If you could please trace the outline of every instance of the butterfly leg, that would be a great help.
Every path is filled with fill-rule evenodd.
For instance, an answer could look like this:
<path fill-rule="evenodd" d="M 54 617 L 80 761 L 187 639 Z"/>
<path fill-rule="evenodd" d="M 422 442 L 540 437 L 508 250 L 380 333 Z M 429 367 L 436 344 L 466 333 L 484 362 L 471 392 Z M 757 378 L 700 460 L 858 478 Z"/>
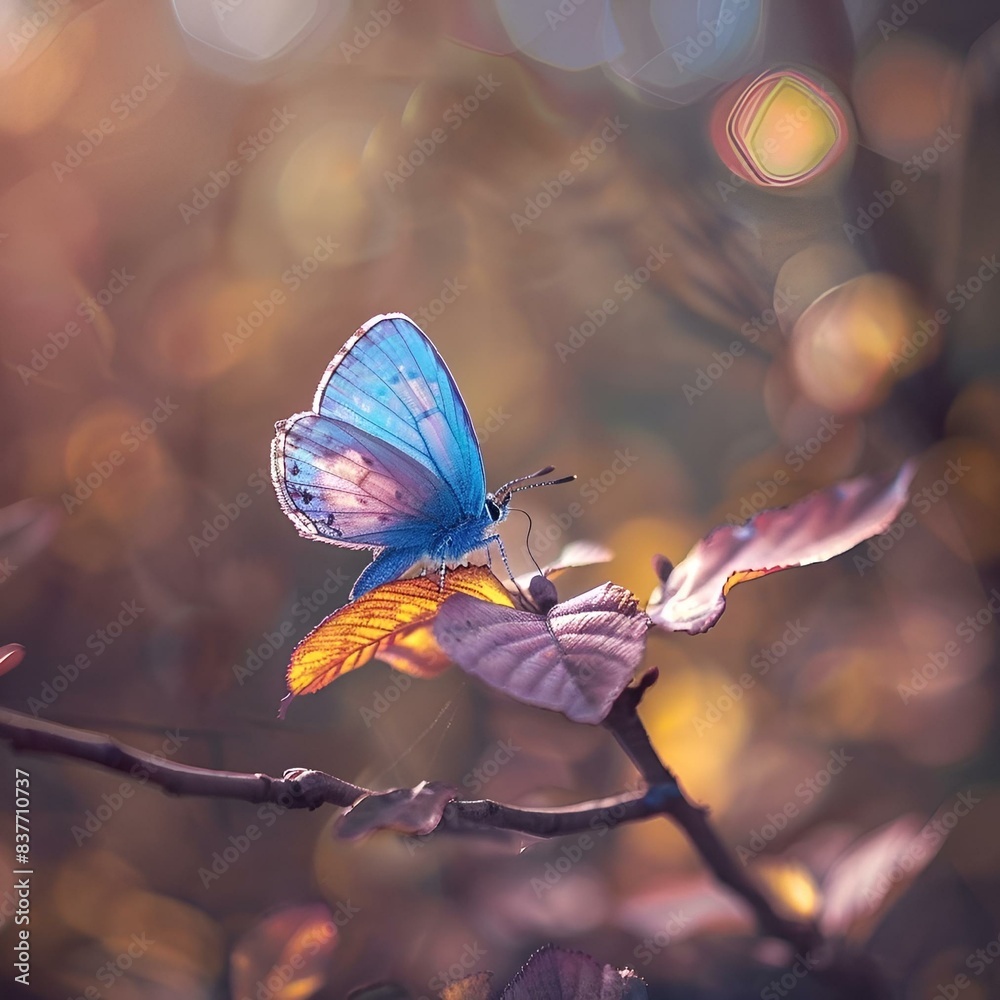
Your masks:
<path fill-rule="evenodd" d="M 489 544 L 495 541 L 499 548 L 503 563 L 511 580 L 514 581 L 515 579 L 510 567 L 502 540 L 498 534 L 494 534 L 486 537 L 487 553 L 489 557 Z"/>
<path fill-rule="evenodd" d="M 378 586 L 399 578 L 406 570 L 419 561 L 423 554 L 420 549 L 385 549 L 380 552 L 363 572 L 353 587 L 350 598 L 354 600 Z"/>

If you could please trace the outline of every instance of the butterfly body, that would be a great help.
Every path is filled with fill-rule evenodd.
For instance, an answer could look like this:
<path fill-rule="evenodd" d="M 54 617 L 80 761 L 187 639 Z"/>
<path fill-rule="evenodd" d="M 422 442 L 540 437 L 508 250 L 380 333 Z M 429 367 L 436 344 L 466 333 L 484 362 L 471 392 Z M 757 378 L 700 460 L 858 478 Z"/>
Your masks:
<path fill-rule="evenodd" d="M 353 599 L 381 584 L 400 577 L 418 563 L 427 562 L 442 568 L 456 564 L 497 538 L 495 526 L 507 516 L 507 499 L 488 494 L 476 431 L 453 378 L 427 336 L 403 314 L 378 315 L 363 326 L 334 357 L 317 389 L 312 409 L 278 423 L 272 447 L 272 476 L 279 501 L 302 535 L 345 547 L 375 549 L 375 558 L 356 583 L 351 595 Z"/>

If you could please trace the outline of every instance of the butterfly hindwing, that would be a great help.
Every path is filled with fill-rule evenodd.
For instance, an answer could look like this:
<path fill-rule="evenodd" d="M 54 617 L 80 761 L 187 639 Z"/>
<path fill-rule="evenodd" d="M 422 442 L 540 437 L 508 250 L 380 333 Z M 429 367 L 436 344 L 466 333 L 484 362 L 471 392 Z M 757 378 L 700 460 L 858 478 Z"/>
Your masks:
<path fill-rule="evenodd" d="M 279 427 L 273 450 L 273 473 L 282 505 L 301 533 L 348 547 L 417 547 L 441 524 L 447 524 L 460 516 L 450 492 L 442 490 L 435 474 L 407 454 L 361 430 L 313 413 L 298 414 Z"/>

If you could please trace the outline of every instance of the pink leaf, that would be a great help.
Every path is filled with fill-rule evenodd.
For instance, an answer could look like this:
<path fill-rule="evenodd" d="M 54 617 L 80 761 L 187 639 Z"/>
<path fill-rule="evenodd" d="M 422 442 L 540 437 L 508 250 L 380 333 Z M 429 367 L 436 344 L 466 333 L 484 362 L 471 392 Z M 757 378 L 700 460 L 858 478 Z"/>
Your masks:
<path fill-rule="evenodd" d="M 546 946 L 535 954 L 501 995 L 501 1000 L 644 1000 L 647 994 L 642 982 L 630 970 L 616 970 L 607 965 L 602 965 L 585 954 Z"/>
<path fill-rule="evenodd" d="M 24 647 L 16 643 L 12 643 L 0 647 L 0 677 L 19 665 L 23 660 L 25 653 Z"/>
<path fill-rule="evenodd" d="M 654 591 L 646 611 L 655 624 L 667 630 L 700 633 L 713 626 L 725 609 L 726 595 L 736 584 L 787 568 L 821 562 L 843 553 L 864 540 L 886 530 L 905 505 L 916 465 L 907 461 L 895 476 L 863 476 L 814 492 L 791 506 L 761 511 L 741 526 L 722 525 L 696 544 L 686 558 L 673 569 L 660 557 L 661 584 Z"/>
<path fill-rule="evenodd" d="M 549 607 L 546 614 L 507 608 L 457 593 L 441 606 L 433 630 L 440 646 L 465 671 L 521 702 L 561 712 L 573 721 L 598 725 L 603 720 L 615 699 L 629 683 L 643 655 L 648 621 L 632 595 L 621 587 L 607 583 L 575 598 Z M 552 586 L 541 581 L 546 592 Z"/>

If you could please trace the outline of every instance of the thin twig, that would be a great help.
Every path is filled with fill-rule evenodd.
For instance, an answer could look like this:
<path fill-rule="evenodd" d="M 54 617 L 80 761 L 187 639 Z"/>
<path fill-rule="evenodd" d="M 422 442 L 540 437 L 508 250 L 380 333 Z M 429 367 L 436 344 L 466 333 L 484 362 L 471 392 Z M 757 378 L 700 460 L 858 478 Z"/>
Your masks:
<path fill-rule="evenodd" d="M 780 917 L 759 889 L 736 863 L 709 823 L 706 811 L 690 802 L 652 746 L 636 710 L 644 692 L 657 676 L 652 670 L 635 686 L 625 690 L 604 722 L 639 769 L 649 787 L 643 791 L 556 808 L 525 809 L 489 800 L 451 800 L 445 806 L 434 832 L 468 833 L 506 830 L 545 839 L 596 830 L 659 815 L 670 817 L 682 828 L 717 878 L 747 901 L 765 932 L 784 939 L 798 948 L 811 948 L 819 941 L 813 927 Z M 108 736 L 41 720 L 0 707 L 0 734 L 15 750 L 55 755 L 83 760 L 145 780 L 172 794 L 232 799 L 255 803 L 274 802 L 290 809 L 314 809 L 325 804 L 349 808 L 368 796 L 379 797 L 387 795 L 316 770 L 292 769 L 279 778 L 260 773 L 253 774 L 205 769 L 167 760 L 126 745 Z"/>

